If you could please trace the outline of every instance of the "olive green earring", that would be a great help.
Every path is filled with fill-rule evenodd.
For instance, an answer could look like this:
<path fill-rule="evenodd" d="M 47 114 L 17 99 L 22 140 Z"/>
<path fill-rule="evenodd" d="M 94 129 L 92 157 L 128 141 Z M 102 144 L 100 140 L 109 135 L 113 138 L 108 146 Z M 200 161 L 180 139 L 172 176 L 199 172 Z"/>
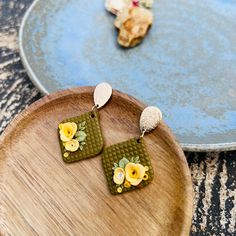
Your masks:
<path fill-rule="evenodd" d="M 94 105 L 91 111 L 76 117 L 69 118 L 64 120 L 59 124 L 58 131 L 59 141 L 63 160 L 66 162 L 72 162 L 77 161 L 95 156 L 99 154 L 103 149 L 104 143 L 99 121 L 99 115 L 98 110 L 106 104 L 110 98 L 112 94 L 112 87 L 107 83 L 102 83 L 97 85 L 94 91 L 93 97 L 94 99 Z"/>
<path fill-rule="evenodd" d="M 140 129 L 141 133 L 140 137 L 134 138 L 124 142 L 113 145 L 104 149 L 102 160 L 103 165 L 109 188 L 112 194 L 117 194 L 127 192 L 139 188 L 141 188 L 149 184 L 153 180 L 154 174 L 149 154 L 146 148 L 144 137 L 145 133 L 146 133 L 156 128 L 162 118 L 162 113 L 158 108 L 154 107 L 146 107 L 142 113 L 140 119 Z"/>

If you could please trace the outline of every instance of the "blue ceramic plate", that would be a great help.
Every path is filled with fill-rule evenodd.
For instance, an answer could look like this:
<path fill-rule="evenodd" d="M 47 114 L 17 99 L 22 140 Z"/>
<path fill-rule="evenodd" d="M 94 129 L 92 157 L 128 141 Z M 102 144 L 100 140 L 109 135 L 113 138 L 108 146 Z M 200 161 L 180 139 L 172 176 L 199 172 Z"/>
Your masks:
<path fill-rule="evenodd" d="M 171 127 L 185 150 L 223 150 L 236 149 L 236 0 L 207 0 L 203 1 L 191 0 L 156 0 L 153 9 L 155 21 L 148 35 L 142 44 L 135 48 L 127 50 L 120 48 L 116 42 L 117 32 L 113 26 L 114 16 L 106 12 L 104 8 L 104 0 L 89 1 L 75 0 L 37 0 L 31 7 L 24 18 L 20 32 L 20 52 L 25 66 L 32 80 L 43 93 L 50 93 L 60 89 L 77 86 L 94 85 L 102 81 L 107 81 L 115 88 L 134 96 L 150 105 L 157 105 L 163 111 L 166 123 Z"/>

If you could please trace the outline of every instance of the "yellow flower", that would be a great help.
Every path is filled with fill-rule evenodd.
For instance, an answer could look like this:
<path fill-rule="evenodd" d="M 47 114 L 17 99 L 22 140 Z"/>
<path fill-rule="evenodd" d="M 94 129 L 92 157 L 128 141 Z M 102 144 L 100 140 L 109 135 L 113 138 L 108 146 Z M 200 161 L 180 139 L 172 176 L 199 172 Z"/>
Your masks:
<path fill-rule="evenodd" d="M 118 187 L 117 190 L 118 193 L 121 193 L 122 192 L 122 188 L 120 187 Z"/>
<path fill-rule="evenodd" d="M 146 180 L 144 181 L 148 180 L 148 175 L 145 173 L 143 177 L 143 180 Z"/>
<path fill-rule="evenodd" d="M 145 167 L 143 165 L 139 164 L 132 163 L 128 163 L 125 168 L 125 173 L 126 179 L 131 185 L 136 186 L 142 181 L 145 174 Z"/>
<path fill-rule="evenodd" d="M 66 151 L 63 156 L 67 158 L 69 155 L 68 151 L 67 153 Z"/>
<path fill-rule="evenodd" d="M 115 169 L 114 173 L 113 180 L 116 184 L 120 185 L 124 182 L 125 174 L 124 169 L 119 167 Z"/>
<path fill-rule="evenodd" d="M 71 140 L 74 136 L 77 130 L 77 126 L 76 123 L 72 122 L 66 122 L 68 123 L 59 124 L 60 134 L 60 138 L 63 142 L 67 142 Z"/>
<path fill-rule="evenodd" d="M 130 181 L 129 183 L 126 179 L 125 181 L 124 186 L 126 188 L 130 188 L 131 186 Z"/>
<path fill-rule="evenodd" d="M 79 142 L 75 139 L 73 139 L 71 140 L 67 142 L 66 141 L 65 148 L 66 150 L 72 152 L 77 151 L 79 147 Z"/>

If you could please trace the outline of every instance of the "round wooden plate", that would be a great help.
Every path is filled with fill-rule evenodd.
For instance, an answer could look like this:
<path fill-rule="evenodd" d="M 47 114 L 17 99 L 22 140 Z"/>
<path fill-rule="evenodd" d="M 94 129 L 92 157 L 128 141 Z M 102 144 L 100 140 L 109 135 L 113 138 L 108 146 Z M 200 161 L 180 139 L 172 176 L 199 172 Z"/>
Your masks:
<path fill-rule="evenodd" d="M 184 154 L 167 126 L 162 122 L 157 129 L 145 136 L 146 145 L 150 154 L 155 174 L 153 182 L 145 188 L 116 196 L 110 194 L 104 174 L 100 156 L 71 164 L 67 164 L 62 161 L 57 134 L 58 123 L 65 118 L 78 115 L 90 110 L 93 105 L 93 87 L 83 87 L 62 91 L 46 96 L 32 105 L 12 122 L 0 138 L 0 178 L 1 182 L 0 203 L 1 217 L 0 234 L 13 235 L 129 235 L 188 235 L 191 226 L 193 195 L 191 177 Z M 132 138 L 139 135 L 139 117 L 145 105 L 132 98 L 115 90 L 111 100 L 100 112 L 100 120 L 106 146 Z"/>

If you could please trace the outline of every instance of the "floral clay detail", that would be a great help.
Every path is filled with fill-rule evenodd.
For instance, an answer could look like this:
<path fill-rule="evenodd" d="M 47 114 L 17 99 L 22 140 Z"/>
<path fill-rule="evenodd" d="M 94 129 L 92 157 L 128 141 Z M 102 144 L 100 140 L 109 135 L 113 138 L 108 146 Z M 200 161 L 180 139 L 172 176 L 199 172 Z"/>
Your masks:
<path fill-rule="evenodd" d="M 77 117 L 68 118 L 60 123 L 58 131 L 59 139 L 61 149 L 62 157 L 65 162 L 73 162 L 92 157 L 98 155 L 102 151 L 103 147 L 103 138 L 100 125 L 99 119 L 99 115 L 97 111 L 92 111 L 81 115 Z"/>
<path fill-rule="evenodd" d="M 149 169 L 149 167 L 148 166 L 144 166 L 141 164 L 138 156 L 134 157 L 133 156 L 130 160 L 124 157 L 117 163 L 114 163 L 114 167 L 112 168 L 114 172 L 113 178 L 113 182 L 117 185 L 117 193 L 121 193 L 124 188 L 129 188 L 132 186 L 138 186 L 142 181 L 146 181 L 148 178 L 148 174 L 146 173 Z"/>
<path fill-rule="evenodd" d="M 84 122 L 77 124 L 74 122 L 68 122 L 59 124 L 59 132 L 61 141 L 62 141 L 65 148 L 65 151 L 64 156 L 70 155 L 69 154 L 70 152 L 74 152 L 78 150 L 82 151 L 84 146 L 85 144 L 86 146 L 86 136 L 87 138 L 86 129 L 86 121 L 82 121 Z"/>

